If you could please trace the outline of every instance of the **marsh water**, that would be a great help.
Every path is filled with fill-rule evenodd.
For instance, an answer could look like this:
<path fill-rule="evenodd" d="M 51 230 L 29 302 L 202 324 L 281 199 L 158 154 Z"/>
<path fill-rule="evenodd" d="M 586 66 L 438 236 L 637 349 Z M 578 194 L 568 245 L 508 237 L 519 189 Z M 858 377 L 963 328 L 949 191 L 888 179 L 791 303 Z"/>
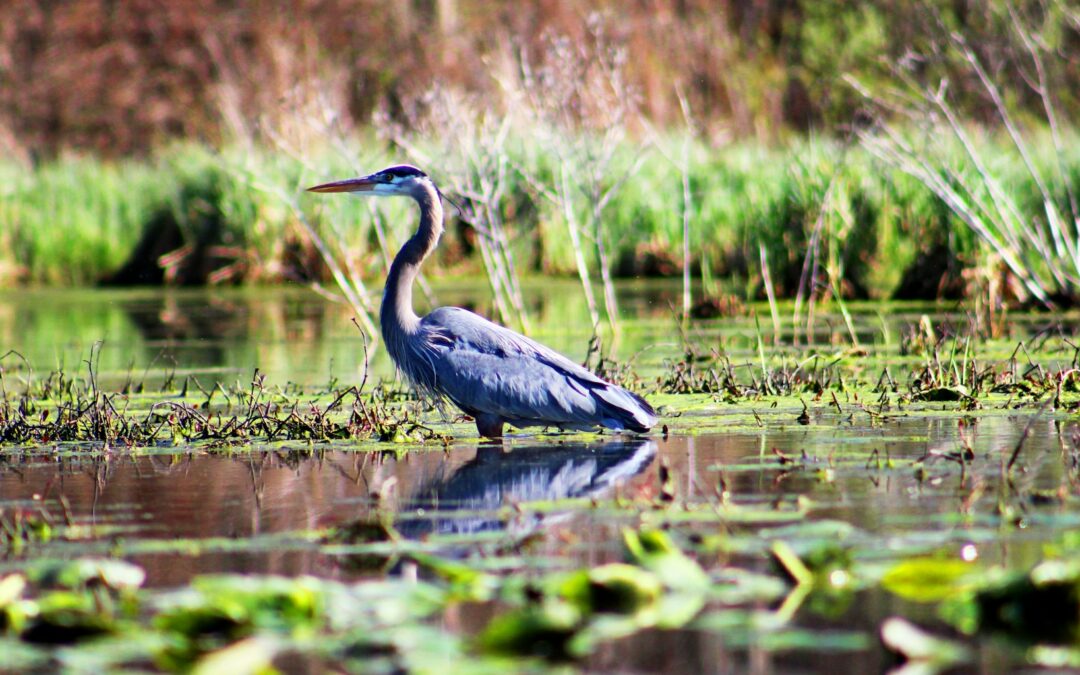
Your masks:
<path fill-rule="evenodd" d="M 408 445 L 393 453 L 350 442 L 259 442 L 218 449 L 203 444 L 127 449 L 74 444 L 0 448 L 0 509 L 44 509 L 84 532 L 36 552 L 51 557 L 118 556 L 145 569 L 149 588 L 177 587 L 204 573 L 315 575 L 349 582 L 417 573 L 407 565 L 370 557 L 362 547 L 328 543 L 311 534 L 391 512 L 399 534 L 453 559 L 490 561 L 526 576 L 622 560 L 622 528 L 651 521 L 670 530 L 712 568 L 726 566 L 769 573 L 771 541 L 782 540 L 800 553 L 837 541 L 863 567 L 886 566 L 907 555 L 938 555 L 1025 570 L 1080 523 L 1080 513 L 1063 500 L 1036 497 L 1075 491 L 1065 455 L 1080 429 L 1070 415 L 1004 405 L 963 412 L 945 405 L 879 416 L 850 400 L 727 402 L 719 395 L 679 398 L 659 397 L 665 428 L 642 438 L 515 433 L 500 447 L 460 432 L 447 445 Z M 256 368 L 272 383 L 316 389 L 395 377 L 381 353 L 367 364 L 348 311 L 304 289 L 259 291 L 25 291 L 0 295 L 0 330 L 6 371 L 95 368 L 102 388 L 137 383 L 147 389 L 188 380 L 203 388 L 250 381 Z M 932 609 L 868 584 L 803 602 L 783 631 L 759 631 L 737 624 L 723 607 L 708 605 L 695 622 L 680 630 L 656 630 L 603 644 L 577 665 L 587 669 L 630 672 L 877 672 L 895 663 L 877 636 L 883 620 L 896 615 L 951 636 Z M 681 335 L 674 319 L 678 287 L 635 285 L 621 289 L 622 332 L 609 348 L 648 384 L 662 378 L 690 343 L 725 353 L 734 369 L 757 369 L 762 324 L 772 324 L 767 305 L 732 319 L 699 320 Z M 904 364 L 899 338 L 922 320 L 964 322 L 964 314 L 939 307 L 852 305 L 851 328 L 840 314 L 819 316 L 810 339 L 838 353 L 853 339 L 877 348 L 867 371 Z M 559 283 L 529 292 L 536 338 L 581 361 L 592 333 L 574 285 Z M 440 626 L 456 634 L 475 634 L 499 609 L 496 603 L 466 603 L 442 614 Z M 1033 315 L 1009 320 L 1020 338 L 1071 330 L 1067 319 Z M 968 668 L 992 672 L 1013 663 L 994 640 L 982 640 Z M 487 309 L 482 286 L 439 287 L 438 302 Z M 1001 468 L 1021 443 L 1025 471 L 1007 476 Z M 678 505 L 665 512 L 617 506 L 652 501 Z M 0 562 L 7 572 L 27 564 L 25 553 Z M 780 601 L 751 601 L 743 609 L 773 609 Z M 1029 497 L 1014 502 L 1002 495 L 1012 489 Z M 432 412 L 432 427 L 453 423 Z"/>

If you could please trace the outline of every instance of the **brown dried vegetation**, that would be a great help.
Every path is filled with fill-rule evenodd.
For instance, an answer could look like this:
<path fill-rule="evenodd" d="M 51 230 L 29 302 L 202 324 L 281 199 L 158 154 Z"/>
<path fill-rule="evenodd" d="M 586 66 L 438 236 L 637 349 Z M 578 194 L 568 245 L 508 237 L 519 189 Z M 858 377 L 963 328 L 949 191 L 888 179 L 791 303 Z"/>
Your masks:
<path fill-rule="evenodd" d="M 437 83 L 477 94 L 494 94 L 502 81 L 519 76 L 522 61 L 537 64 L 552 57 L 549 36 L 558 35 L 583 45 L 593 38 L 588 18 L 598 11 L 606 15 L 608 39 L 628 52 L 627 77 L 641 96 L 645 115 L 659 124 L 677 124 L 683 119 L 675 89 L 680 88 L 712 137 L 773 139 L 785 129 L 829 128 L 849 122 L 861 103 L 839 76 L 850 73 L 872 79 L 886 61 L 900 60 L 942 27 L 964 32 L 995 69 L 1021 47 L 1010 42 L 995 3 L 929 1 L 924 6 L 903 2 L 838 3 L 639 0 L 633 3 L 537 0 L 509 3 L 467 0 L 379 3 L 368 0 L 246 0 L 172 2 L 92 0 L 64 3 L 43 0 L 0 3 L 0 149 L 25 156 L 79 147 L 113 155 L 145 152 L 155 144 L 178 136 L 213 141 L 288 107 L 301 88 L 330 94 L 348 123 L 366 122 L 381 107 L 394 115 Z M 1067 51 L 1076 39 L 1075 17 L 1052 2 L 1022 2 L 1019 9 L 1062 36 L 1061 47 Z M 1062 59 L 1061 81 L 1076 80 L 1077 61 Z M 978 84 L 957 77 L 953 87 L 978 99 Z M 1075 88 L 1061 90 L 1064 105 L 1074 104 Z M 1023 73 L 1000 71 L 1001 79 L 1022 81 Z"/>

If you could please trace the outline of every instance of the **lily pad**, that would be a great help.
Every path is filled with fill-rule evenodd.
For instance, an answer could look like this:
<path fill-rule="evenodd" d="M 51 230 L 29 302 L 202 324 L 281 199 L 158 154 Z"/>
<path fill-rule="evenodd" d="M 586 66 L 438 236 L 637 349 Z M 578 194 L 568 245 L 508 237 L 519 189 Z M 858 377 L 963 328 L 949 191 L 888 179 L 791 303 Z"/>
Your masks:
<path fill-rule="evenodd" d="M 938 602 L 968 589 L 973 581 L 972 575 L 980 570 L 977 565 L 957 559 L 925 557 L 905 560 L 895 565 L 886 572 L 881 580 L 882 586 L 891 593 L 912 601 L 925 603 Z"/>

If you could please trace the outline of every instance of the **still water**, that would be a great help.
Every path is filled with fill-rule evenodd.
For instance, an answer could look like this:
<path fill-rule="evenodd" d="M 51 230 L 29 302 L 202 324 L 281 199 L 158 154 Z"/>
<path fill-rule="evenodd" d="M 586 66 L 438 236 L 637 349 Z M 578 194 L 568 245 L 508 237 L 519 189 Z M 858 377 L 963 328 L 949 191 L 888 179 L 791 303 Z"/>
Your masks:
<path fill-rule="evenodd" d="M 156 382 L 170 374 L 197 376 L 211 386 L 216 381 L 249 380 L 256 367 L 278 384 L 326 385 L 332 380 L 348 385 L 360 383 L 365 367 L 361 335 L 347 306 L 326 300 L 307 288 L 288 287 L 269 289 L 179 289 L 111 290 L 27 289 L 0 291 L 0 343 L 4 351 L 17 350 L 39 373 L 54 369 L 83 370 L 97 342 L 102 349 L 94 356 L 97 372 L 108 379 Z M 531 320 L 539 327 L 534 337 L 578 360 L 584 356 L 592 333 L 578 285 L 555 280 L 535 289 L 530 297 Z M 669 285 L 661 287 L 629 286 L 621 294 L 621 308 L 627 317 L 670 318 L 678 289 Z M 474 283 L 439 287 L 434 297 L 438 304 L 462 306 L 489 315 L 491 307 L 481 299 L 489 296 L 482 285 Z M 671 321 L 627 331 L 633 340 L 624 351 L 664 335 L 671 342 Z M 382 349 L 368 366 L 373 377 L 393 377 L 393 368 Z M 7 356 L 3 363 L 10 368 L 15 357 Z M 423 311 L 424 299 L 418 296 L 418 311 Z"/>
<path fill-rule="evenodd" d="M 41 509 L 70 519 L 85 535 L 50 547 L 49 555 L 118 554 L 146 569 L 148 587 L 172 588 L 208 572 L 308 575 L 351 581 L 385 575 L 346 547 L 327 546 L 309 534 L 392 511 L 402 536 L 422 541 L 437 536 L 441 555 L 460 556 L 529 539 L 527 575 L 552 566 L 566 569 L 622 560 L 621 528 L 641 522 L 640 510 L 593 508 L 590 503 L 666 499 L 693 515 L 695 507 L 714 508 L 731 517 L 673 519 L 682 542 L 722 541 L 700 549 L 710 568 L 722 564 L 769 572 L 768 540 L 780 538 L 797 548 L 838 537 L 863 565 L 885 564 L 908 553 L 957 552 L 1021 569 L 1039 561 L 1043 547 L 1080 522 L 1065 506 L 1035 507 L 1016 515 L 1023 527 L 1005 527 L 996 507 L 1003 489 L 1001 465 L 1025 433 L 1024 456 L 1034 458 L 1018 481 L 1027 492 L 1072 490 L 1060 455 L 1079 431 L 1068 418 L 1003 409 L 973 414 L 892 415 L 881 421 L 855 409 L 816 404 L 811 424 L 799 424 L 799 408 L 760 406 L 749 425 L 745 408 L 715 403 L 707 412 L 666 407 L 674 431 L 637 439 L 566 440 L 555 436 L 520 434 L 500 448 L 468 439 L 405 453 L 374 453 L 339 444 L 274 443 L 216 451 L 203 447 L 167 447 L 130 452 L 74 447 L 8 448 L 0 452 L 0 500 L 6 509 Z M 348 311 L 305 290 L 257 291 L 24 292 L 0 296 L 0 331 L 9 371 L 23 369 L 83 368 L 96 342 L 95 367 L 103 383 L 195 378 L 203 385 L 248 381 L 256 367 L 272 382 L 319 386 L 394 375 L 382 355 L 366 365 Z M 870 587 L 796 614 L 794 626 L 812 630 L 811 639 L 778 648 L 707 627 L 655 632 L 603 645 L 582 665 L 599 671 L 730 672 L 877 672 L 892 663 L 876 637 L 881 622 L 893 614 L 940 628 L 932 611 Z M 659 376 L 683 346 L 671 316 L 678 289 L 631 287 L 620 296 L 627 317 L 613 355 L 633 362 L 646 381 Z M 570 286 L 531 294 L 538 338 L 576 359 L 583 358 L 591 330 L 580 319 L 583 309 Z M 689 339 L 724 347 L 736 363 L 755 358 L 755 323 L 746 320 L 695 324 Z M 887 342 L 889 333 L 918 322 L 919 308 L 869 309 L 855 314 L 856 327 L 867 344 Z M 442 620 L 454 632 L 475 632 L 493 615 L 491 606 L 460 607 Z M 482 288 L 440 288 L 439 302 L 484 308 Z M 993 645 L 981 645 L 978 670 L 995 670 Z M 839 650 L 828 647 L 833 634 L 865 638 Z M 556 506 L 506 515 L 508 506 L 533 502 Z M 969 447 L 977 458 L 965 465 L 949 458 Z M 820 321 L 830 331 L 841 323 L 834 317 Z M 19 569 L 20 560 L 7 560 L 4 569 Z"/>

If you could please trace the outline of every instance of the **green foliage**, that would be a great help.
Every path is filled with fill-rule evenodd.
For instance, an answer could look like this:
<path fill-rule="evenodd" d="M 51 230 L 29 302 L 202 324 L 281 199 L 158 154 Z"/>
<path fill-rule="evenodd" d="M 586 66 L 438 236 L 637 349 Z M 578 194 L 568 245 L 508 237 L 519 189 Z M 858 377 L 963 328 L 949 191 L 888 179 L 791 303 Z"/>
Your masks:
<path fill-rule="evenodd" d="M 131 591 L 141 587 L 145 578 L 145 572 L 139 567 L 121 560 L 82 558 L 71 561 L 45 561 L 32 566 L 28 575 L 31 581 L 40 586 L 54 586 L 77 590 L 99 586 L 118 592 Z"/>
<path fill-rule="evenodd" d="M 1072 562 L 1048 561 L 1040 564 L 1026 574 L 1013 574 L 1000 577 L 978 587 L 973 597 L 978 613 L 978 631 L 988 633 L 1002 633 L 1024 641 L 1075 645 L 1080 643 L 1080 566 Z"/>
<path fill-rule="evenodd" d="M 351 175 L 393 160 L 361 150 L 355 166 L 343 161 L 339 153 L 315 149 L 313 161 L 301 161 L 283 153 L 238 146 L 216 153 L 194 143 L 168 147 L 151 161 L 114 164 L 79 158 L 60 159 L 27 173 L 0 164 L 0 174 L 11 175 L 13 188 L 0 194 L 0 237 L 8 258 L 0 261 L 0 283 L 88 284 L 107 279 L 132 266 L 173 283 L 253 282 L 329 278 L 301 218 L 321 234 L 352 275 L 376 285 L 385 272 L 384 261 L 409 234 L 415 222 L 410 203 L 400 200 L 378 204 L 387 224 L 383 250 L 367 203 L 353 199 L 311 200 L 301 189 L 319 180 Z M 689 156 L 691 266 L 745 285 L 752 296 L 765 297 L 759 249 L 766 248 L 775 295 L 785 299 L 810 290 L 804 268 L 818 270 L 817 292 L 880 298 L 899 291 L 911 298 L 961 292 L 960 267 L 981 264 L 986 259 L 974 233 L 925 185 L 897 169 L 883 168 L 867 151 L 812 137 L 775 148 L 740 143 L 715 152 L 694 141 Z M 603 212 L 602 228 L 616 275 L 676 275 L 682 268 L 682 194 L 679 170 L 655 151 L 647 151 L 644 161 Z M 577 270 L 563 212 L 515 171 L 509 171 L 501 206 L 513 255 L 531 269 L 570 276 Z M 1023 219 L 1046 218 L 1041 193 L 1030 175 L 1014 162 L 988 167 L 1009 190 Z M 507 159 L 536 180 L 549 180 L 554 159 L 549 151 L 524 136 L 506 142 Z M 476 235 L 456 226 L 451 208 L 447 242 L 432 265 L 432 274 L 439 274 L 439 263 L 459 265 L 461 253 L 471 253 L 474 270 L 482 265 L 470 241 Z M 1048 176 L 1060 158 L 1073 181 L 1080 181 L 1080 154 L 1057 158 L 1047 136 L 1033 136 L 1034 160 Z M 985 156 L 1007 155 L 1008 139 L 985 135 L 977 139 Z M 638 149 L 629 141 L 614 156 L 611 173 L 619 176 Z M 581 193 L 570 204 L 579 222 L 587 222 L 590 205 Z M 1069 211 L 1064 183 L 1052 192 L 1062 214 Z M 666 147 L 681 142 L 677 133 L 657 140 Z M 590 254 L 585 263 L 596 270 L 599 262 Z M 964 159 L 955 148 L 950 150 L 961 167 Z M 439 166 L 425 167 L 439 180 Z"/>
<path fill-rule="evenodd" d="M 524 607 L 496 618 L 479 637 L 477 644 L 482 651 L 495 654 L 541 657 L 556 661 L 580 657 L 590 652 L 599 642 L 624 637 L 647 628 L 675 629 L 684 626 L 696 617 L 704 606 L 711 582 L 703 569 L 676 546 L 663 532 L 648 529 L 636 530 L 626 529 L 623 534 L 628 556 L 634 564 L 613 563 L 554 577 L 531 592 L 540 596 L 528 601 Z"/>
<path fill-rule="evenodd" d="M 888 9 L 871 3 L 849 3 L 842 0 L 829 0 L 825 2 L 810 2 L 804 6 L 805 15 L 788 27 L 799 36 L 800 80 L 806 86 L 809 99 L 816 102 L 821 117 L 825 119 L 843 119 L 860 105 L 855 91 L 834 86 L 844 74 L 854 72 L 871 75 L 881 69 L 880 58 L 888 52 L 890 40 Z"/>
<path fill-rule="evenodd" d="M 915 558 L 898 563 L 882 577 L 883 588 L 912 601 L 938 603 L 940 616 L 964 633 L 1004 636 L 1014 645 L 1034 648 L 1027 652 L 1029 659 L 1045 665 L 1054 665 L 1064 661 L 1075 664 L 1080 636 L 1080 569 L 1073 561 L 1047 560 L 1024 572 L 1007 571 L 1001 568 L 981 569 L 972 563 L 942 558 Z M 890 625 L 888 621 L 882 630 L 886 644 L 913 660 L 930 660 L 933 654 L 927 649 L 937 643 L 936 639 L 909 625 Z M 953 660 L 965 658 L 963 647 L 954 643 L 937 645 Z"/>
<path fill-rule="evenodd" d="M 14 165 L 6 165 L 0 172 L 14 178 L 0 194 L 0 240 L 4 242 L 0 278 L 8 280 L 23 279 L 44 283 L 73 285 L 93 283 L 108 272 L 119 268 L 135 248 L 144 227 L 177 183 L 177 178 L 146 163 L 131 161 L 113 163 L 78 157 L 70 157 L 47 163 L 32 171 L 21 171 Z"/>
<path fill-rule="evenodd" d="M 585 651 L 580 643 L 575 644 L 574 639 L 581 629 L 581 614 L 569 604 L 553 598 L 537 606 L 531 606 L 515 612 L 510 612 L 495 618 L 478 638 L 477 645 L 482 652 L 499 655 L 516 656 L 533 656 L 555 661 L 563 661 L 584 655 Z"/>
<path fill-rule="evenodd" d="M 145 575 L 142 569 L 122 561 L 83 558 L 68 562 L 45 562 L 32 566 L 27 576 L 11 575 L 0 581 L 0 629 L 19 636 L 27 642 L 45 644 L 67 644 L 108 635 L 118 635 L 128 630 L 137 613 L 136 590 L 142 585 Z M 32 598 L 21 598 L 28 581 L 42 591 Z"/>
<path fill-rule="evenodd" d="M 980 571 L 976 565 L 961 560 L 937 557 L 939 558 L 914 558 L 900 562 L 886 572 L 882 579 L 882 584 L 884 588 L 897 595 L 916 602 L 937 602 L 957 594 L 966 590 Z"/>
<path fill-rule="evenodd" d="M 388 252 L 381 251 L 366 203 L 355 199 L 312 200 L 302 195 L 302 188 L 319 180 L 358 173 L 335 154 L 323 151 L 306 164 L 281 153 L 238 147 L 216 153 L 196 144 L 171 145 L 151 161 L 114 164 L 85 159 L 59 159 L 16 179 L 14 188 L 0 195 L 0 239 L 8 243 L 0 281 L 79 285 L 102 281 L 131 266 L 175 283 L 238 281 L 262 282 L 296 278 L 326 278 L 326 272 L 314 261 L 311 241 L 297 219 L 306 218 L 360 278 L 376 281 L 385 273 L 382 257 L 407 237 L 413 224 L 412 210 L 402 201 L 379 205 L 388 222 Z M 953 242 L 952 223 L 929 193 L 901 174 L 878 171 L 866 154 L 820 140 L 808 140 L 775 149 L 741 144 L 714 153 L 695 143 L 690 158 L 692 266 L 708 263 L 718 273 L 746 280 L 762 294 L 758 248 L 765 245 L 780 296 L 794 296 L 813 233 L 820 230 L 819 257 L 859 295 L 888 296 L 919 251 L 936 242 Z M 652 152 L 603 213 L 603 227 L 617 275 L 676 274 L 682 266 L 681 186 L 678 170 Z M 534 193 L 521 176 L 511 171 L 502 217 L 512 231 L 511 244 L 516 257 L 547 273 L 572 274 L 576 267 L 562 212 Z M 550 173 L 552 157 L 535 143 L 522 138 L 507 144 L 510 160 L 541 180 Z M 451 221 L 444 258 L 469 250 Z M 612 171 L 632 160 L 635 148 L 628 144 L 617 152 Z M 361 171 L 389 161 L 386 157 L 362 154 Z M 572 206 L 580 222 L 587 222 L 588 202 L 576 198 Z M 11 164 L 0 171 L 20 175 Z M 438 181 L 438 166 L 428 167 Z"/>
<path fill-rule="evenodd" d="M 623 531 L 623 538 L 629 558 L 637 564 L 654 573 L 665 586 L 671 589 L 690 592 L 699 591 L 708 586 L 708 577 L 697 562 L 691 559 L 676 546 L 664 532 L 657 530 L 646 530 L 636 531 L 628 529 Z"/>
<path fill-rule="evenodd" d="M 603 612 L 619 614 L 631 614 L 655 604 L 662 592 L 661 582 L 656 576 L 635 566 L 613 563 L 573 575 L 565 582 L 561 590 L 563 595 L 583 612 Z"/>
<path fill-rule="evenodd" d="M 314 579 L 292 579 L 276 578 L 254 579 L 246 577 L 204 577 L 196 580 L 189 592 L 177 597 L 154 618 L 154 627 L 167 636 L 170 646 L 160 657 L 170 669 L 186 668 L 201 656 L 262 631 L 299 636 L 314 634 L 325 622 L 325 600 L 322 582 Z"/>

